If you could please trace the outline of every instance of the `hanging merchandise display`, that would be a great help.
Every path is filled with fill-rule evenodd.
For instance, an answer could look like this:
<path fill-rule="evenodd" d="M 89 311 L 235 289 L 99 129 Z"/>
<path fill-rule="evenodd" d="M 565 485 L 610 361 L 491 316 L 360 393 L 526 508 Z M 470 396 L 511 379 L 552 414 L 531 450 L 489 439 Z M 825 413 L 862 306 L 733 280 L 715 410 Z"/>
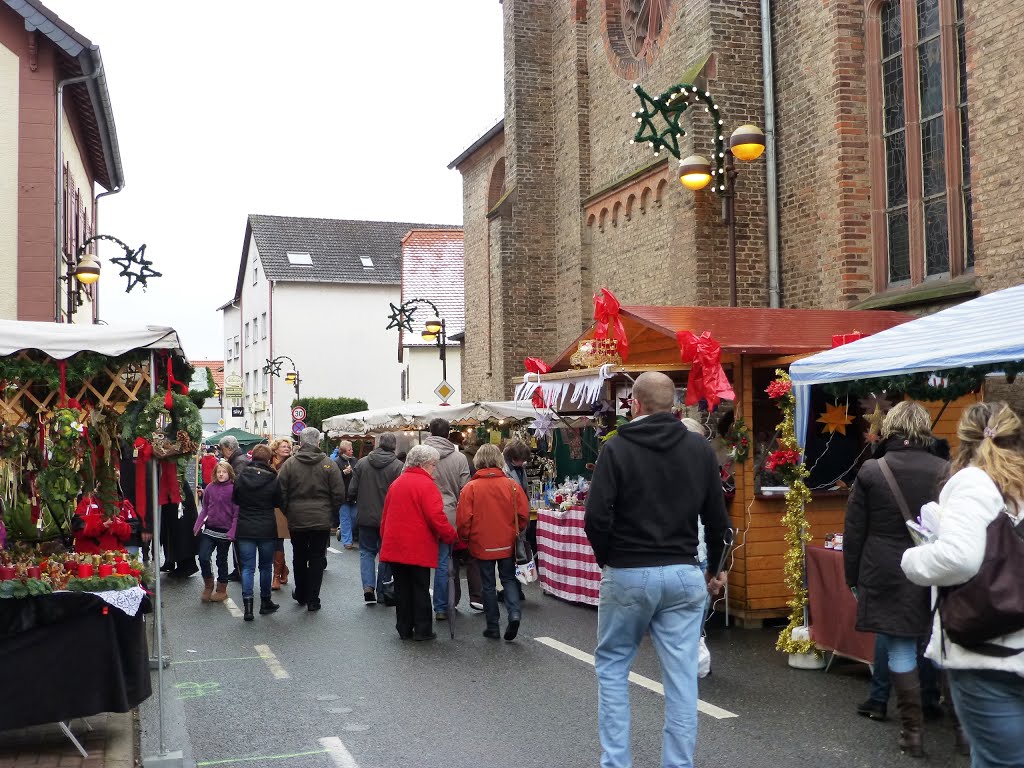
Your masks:
<path fill-rule="evenodd" d="M 826 404 L 826 410 L 816 421 L 823 424 L 822 433 L 832 434 L 837 433 L 845 435 L 847 425 L 853 422 L 855 417 L 848 415 L 848 405 L 840 405 Z"/>

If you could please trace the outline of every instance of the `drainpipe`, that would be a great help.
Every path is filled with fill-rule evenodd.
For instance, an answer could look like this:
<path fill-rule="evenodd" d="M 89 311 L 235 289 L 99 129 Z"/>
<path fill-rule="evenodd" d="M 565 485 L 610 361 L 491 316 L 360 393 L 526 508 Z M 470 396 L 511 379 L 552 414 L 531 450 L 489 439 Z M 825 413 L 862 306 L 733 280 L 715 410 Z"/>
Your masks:
<path fill-rule="evenodd" d="M 125 185 L 121 184 L 110 190 L 98 194 L 94 197 L 93 220 L 94 228 L 98 234 L 98 205 L 100 198 L 110 195 L 118 194 L 123 190 Z M 92 306 L 94 324 L 99 322 L 99 283 L 94 283 Z"/>
<path fill-rule="evenodd" d="M 777 160 L 775 146 L 775 121 L 773 72 L 771 8 L 771 0 L 760 0 L 764 102 L 765 106 L 766 184 L 768 232 L 769 306 L 778 309 L 781 305 L 780 272 L 780 262 L 778 242 L 778 217 Z"/>
<path fill-rule="evenodd" d="M 65 86 L 80 83 L 99 78 L 103 71 L 102 64 L 90 74 L 65 79 L 58 82 L 56 94 L 55 126 L 56 132 L 56 178 L 55 255 L 56 259 L 54 321 L 60 323 L 61 289 L 61 271 L 64 266 L 62 251 L 62 236 L 64 227 L 63 210 L 63 153 L 62 149 L 63 107 L 63 91 Z M 69 283 L 68 291 L 72 290 Z M 69 272 L 68 278 L 72 279 Z"/>

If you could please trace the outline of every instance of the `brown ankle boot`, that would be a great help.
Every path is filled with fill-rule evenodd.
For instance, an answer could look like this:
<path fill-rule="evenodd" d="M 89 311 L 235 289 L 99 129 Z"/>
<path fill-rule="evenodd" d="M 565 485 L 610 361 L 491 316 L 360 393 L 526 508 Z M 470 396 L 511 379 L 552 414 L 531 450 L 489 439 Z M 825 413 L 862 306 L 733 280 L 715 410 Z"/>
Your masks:
<path fill-rule="evenodd" d="M 288 570 L 284 551 L 280 553 L 281 561 L 281 571 L 280 582 L 283 586 L 287 584 L 290 571 Z"/>
<path fill-rule="evenodd" d="M 211 596 L 210 601 L 213 602 L 223 602 L 227 600 L 227 583 L 221 582 L 217 582 L 215 593 Z"/>
<path fill-rule="evenodd" d="M 922 730 L 923 720 L 919 673 L 916 669 L 910 672 L 900 673 L 893 672 L 890 676 L 896 692 L 898 715 L 902 724 L 898 742 L 901 751 L 915 758 L 924 758 Z"/>
<path fill-rule="evenodd" d="M 275 591 L 280 590 L 281 582 L 281 572 L 284 558 L 283 556 L 283 552 L 274 552 L 273 573 L 271 589 Z"/>
<path fill-rule="evenodd" d="M 201 601 L 205 603 L 211 601 L 211 597 L 214 586 L 214 580 L 212 576 L 210 577 L 204 577 L 204 588 L 201 594 Z"/>

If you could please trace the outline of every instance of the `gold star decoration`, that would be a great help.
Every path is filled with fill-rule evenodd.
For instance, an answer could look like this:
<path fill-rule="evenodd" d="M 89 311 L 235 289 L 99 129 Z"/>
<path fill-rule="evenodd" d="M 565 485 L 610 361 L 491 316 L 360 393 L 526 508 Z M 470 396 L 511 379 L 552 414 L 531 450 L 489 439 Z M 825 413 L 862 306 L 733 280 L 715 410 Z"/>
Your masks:
<path fill-rule="evenodd" d="M 866 436 L 869 442 L 875 442 L 879 439 L 882 423 L 885 415 L 880 405 L 876 404 L 874 411 L 870 413 L 866 413 L 863 417 L 869 425 L 869 429 Z"/>
<path fill-rule="evenodd" d="M 838 432 L 844 436 L 846 433 L 846 426 L 853 422 L 854 418 L 848 414 L 846 405 L 836 405 L 826 404 L 826 411 L 816 421 L 823 424 L 823 433 L 827 433 L 831 434 Z"/>

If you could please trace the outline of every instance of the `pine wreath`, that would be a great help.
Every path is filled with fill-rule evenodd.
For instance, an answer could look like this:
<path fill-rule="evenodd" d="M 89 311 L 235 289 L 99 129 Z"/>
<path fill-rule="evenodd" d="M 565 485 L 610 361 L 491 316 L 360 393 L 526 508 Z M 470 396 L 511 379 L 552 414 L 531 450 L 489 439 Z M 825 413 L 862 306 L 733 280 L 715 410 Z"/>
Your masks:
<path fill-rule="evenodd" d="M 202 418 L 198 408 L 188 396 L 175 393 L 172 396 L 172 407 L 169 412 L 165 407 L 165 394 L 157 394 L 143 407 L 136 422 L 132 437 L 142 437 L 148 440 L 152 440 L 154 432 L 161 431 L 171 439 L 180 430 L 185 430 L 194 443 L 200 443 L 202 439 Z M 171 420 L 168 425 L 161 430 L 158 422 L 162 414 Z"/>

